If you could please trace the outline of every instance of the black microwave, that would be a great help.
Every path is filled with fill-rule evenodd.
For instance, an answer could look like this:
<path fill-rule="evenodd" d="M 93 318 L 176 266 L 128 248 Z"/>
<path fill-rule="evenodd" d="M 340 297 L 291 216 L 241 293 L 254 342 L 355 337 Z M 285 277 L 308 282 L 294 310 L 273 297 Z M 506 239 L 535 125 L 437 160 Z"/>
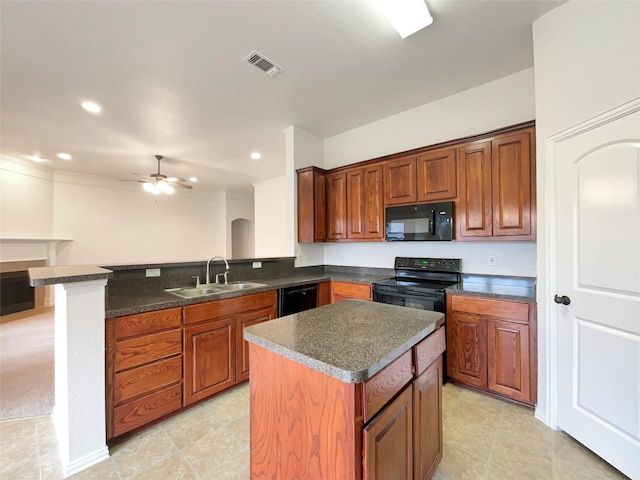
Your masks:
<path fill-rule="evenodd" d="M 387 241 L 453 241 L 453 201 L 436 203 L 386 207 L 386 218 L 385 237 Z"/>

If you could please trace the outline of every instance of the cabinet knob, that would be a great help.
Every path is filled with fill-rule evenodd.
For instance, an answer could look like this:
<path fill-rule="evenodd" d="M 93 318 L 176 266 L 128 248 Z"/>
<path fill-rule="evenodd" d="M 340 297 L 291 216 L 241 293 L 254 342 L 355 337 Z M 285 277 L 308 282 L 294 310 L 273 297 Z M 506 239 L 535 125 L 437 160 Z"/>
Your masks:
<path fill-rule="evenodd" d="M 569 305 L 571 302 L 570 298 L 567 296 L 559 296 L 556 294 L 554 298 L 554 302 L 558 304 Z"/>

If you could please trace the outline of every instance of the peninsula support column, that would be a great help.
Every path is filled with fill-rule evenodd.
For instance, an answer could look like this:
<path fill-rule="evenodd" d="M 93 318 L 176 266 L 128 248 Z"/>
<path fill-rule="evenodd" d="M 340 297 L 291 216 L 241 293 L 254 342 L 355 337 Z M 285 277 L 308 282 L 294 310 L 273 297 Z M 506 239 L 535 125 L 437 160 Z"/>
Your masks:
<path fill-rule="evenodd" d="M 106 279 L 55 284 L 55 401 L 53 417 L 59 442 L 62 464 L 66 478 L 109 457 L 106 441 L 105 402 L 105 295 Z"/>

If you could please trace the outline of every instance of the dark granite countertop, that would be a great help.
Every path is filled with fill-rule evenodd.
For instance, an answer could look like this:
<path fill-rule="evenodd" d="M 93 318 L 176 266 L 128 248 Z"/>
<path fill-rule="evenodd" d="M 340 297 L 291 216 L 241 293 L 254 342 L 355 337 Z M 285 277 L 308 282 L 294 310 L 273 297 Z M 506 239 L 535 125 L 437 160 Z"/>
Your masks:
<path fill-rule="evenodd" d="M 536 279 L 531 277 L 522 277 L 500 276 L 472 274 L 463 274 L 461 282 L 446 289 L 446 294 L 455 294 L 486 297 L 491 298 L 529 302 L 536 302 Z"/>
<path fill-rule="evenodd" d="M 359 383 L 367 380 L 430 334 L 444 323 L 444 314 L 360 300 L 347 300 L 291 315 L 245 328 L 243 337 L 248 341 L 344 382 Z"/>
<path fill-rule="evenodd" d="M 107 279 L 113 276 L 112 271 L 102 268 L 94 266 L 55 266 L 53 267 L 43 267 L 29 268 L 30 285 L 34 287 L 37 286 L 51 285 L 65 283 L 70 283 L 103 279 Z"/>
<path fill-rule="evenodd" d="M 370 284 L 384 277 L 378 275 L 354 274 L 338 272 L 329 274 L 291 276 L 279 278 L 255 280 L 266 286 L 237 291 L 220 293 L 185 299 L 161 290 L 153 292 L 134 292 L 130 294 L 110 295 L 107 302 L 106 318 L 128 315 L 187 305 L 239 296 L 312 283 L 333 280 L 357 283 Z"/>

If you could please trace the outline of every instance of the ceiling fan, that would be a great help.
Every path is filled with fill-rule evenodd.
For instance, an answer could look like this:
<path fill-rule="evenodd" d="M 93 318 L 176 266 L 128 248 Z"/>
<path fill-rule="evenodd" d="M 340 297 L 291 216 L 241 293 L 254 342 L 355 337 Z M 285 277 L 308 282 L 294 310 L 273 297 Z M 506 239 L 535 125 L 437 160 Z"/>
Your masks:
<path fill-rule="evenodd" d="M 177 177 L 169 177 L 160 172 L 160 162 L 164 157 L 161 155 L 154 155 L 158 163 L 158 168 L 157 173 L 153 173 L 147 176 L 141 176 L 133 172 L 132 175 L 137 175 L 142 177 L 136 181 L 143 183 L 143 187 L 145 191 L 155 194 L 165 193 L 169 194 L 173 193 L 176 187 L 187 189 L 192 189 L 193 187 L 187 183 L 185 179 Z M 124 181 L 132 181 L 130 180 L 121 180 Z"/>

